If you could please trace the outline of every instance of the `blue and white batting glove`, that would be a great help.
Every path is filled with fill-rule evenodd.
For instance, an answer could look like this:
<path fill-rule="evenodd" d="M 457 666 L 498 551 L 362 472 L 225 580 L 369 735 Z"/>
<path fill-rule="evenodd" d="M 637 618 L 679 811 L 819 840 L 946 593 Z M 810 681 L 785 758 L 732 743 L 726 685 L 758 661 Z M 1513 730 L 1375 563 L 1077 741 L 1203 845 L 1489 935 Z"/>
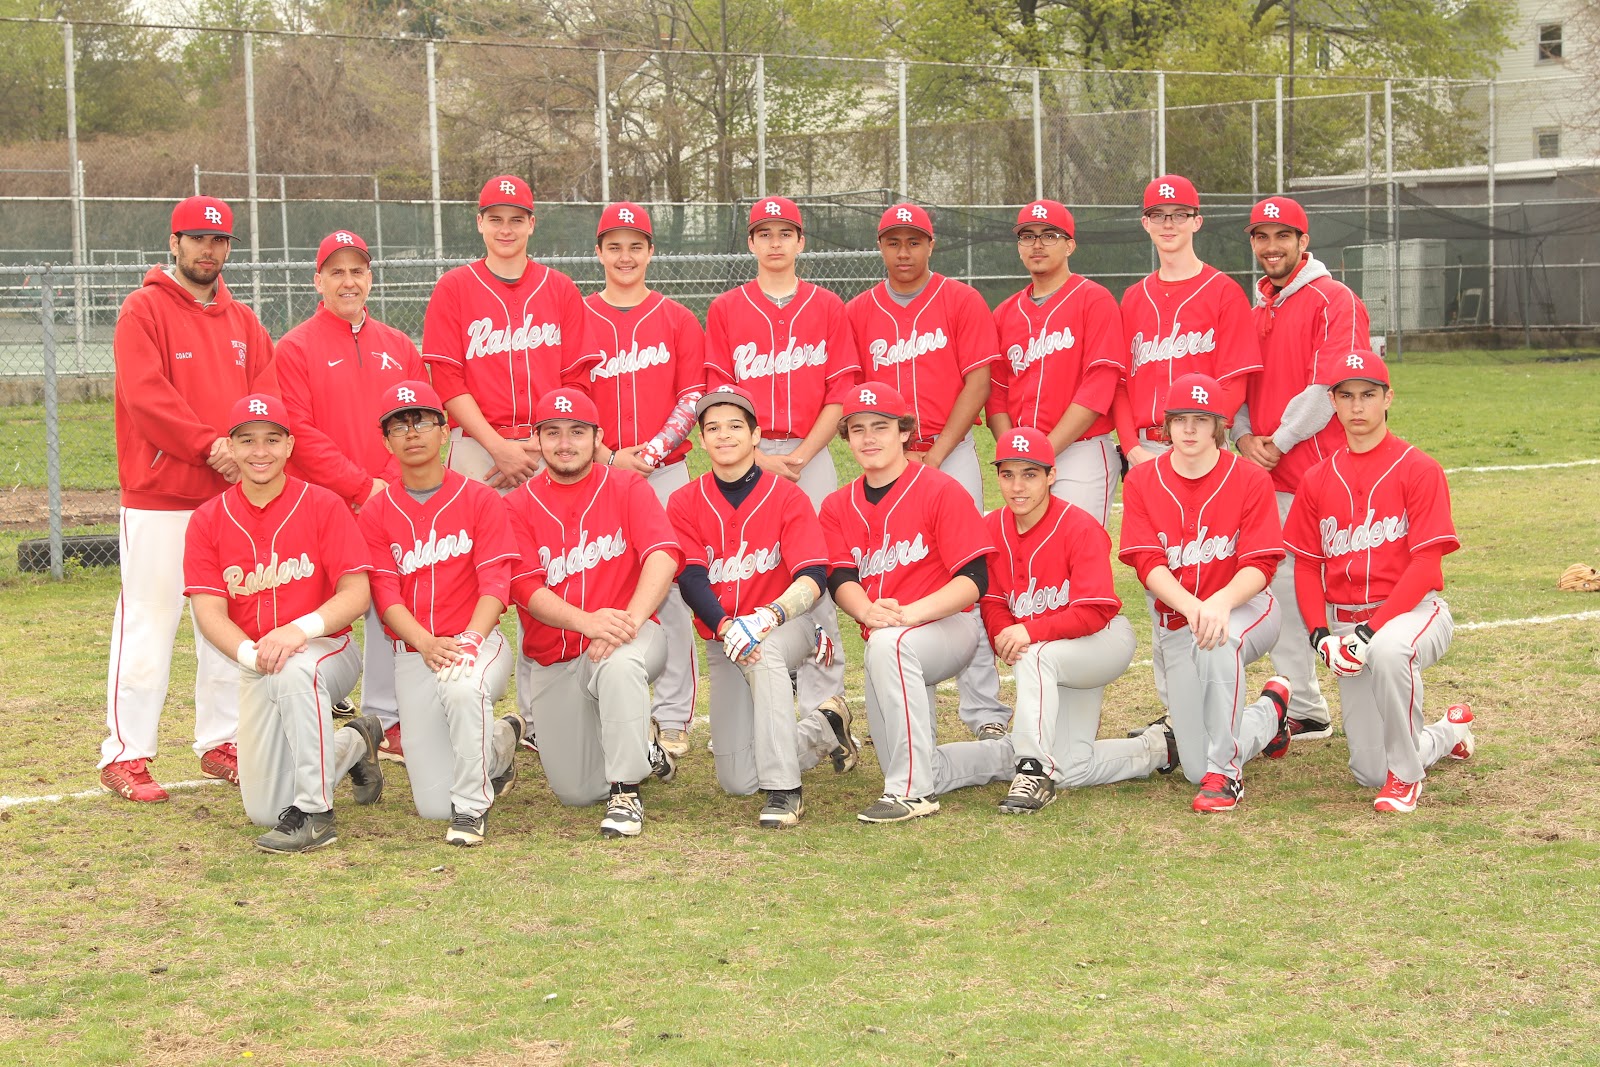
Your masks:
<path fill-rule="evenodd" d="M 830 666 L 834 660 L 836 651 L 834 643 L 818 624 L 814 629 L 816 648 L 813 658 L 814 662 L 823 667 Z"/>
<path fill-rule="evenodd" d="M 446 683 L 465 677 L 474 667 L 484 639 L 483 636 L 473 631 L 466 631 L 456 637 L 459 648 L 455 662 L 439 670 L 436 675 L 441 683 Z"/>
<path fill-rule="evenodd" d="M 732 661 L 736 662 L 747 657 L 778 624 L 777 614 L 768 607 L 759 607 L 749 614 L 735 617 L 723 637 L 724 654 Z"/>

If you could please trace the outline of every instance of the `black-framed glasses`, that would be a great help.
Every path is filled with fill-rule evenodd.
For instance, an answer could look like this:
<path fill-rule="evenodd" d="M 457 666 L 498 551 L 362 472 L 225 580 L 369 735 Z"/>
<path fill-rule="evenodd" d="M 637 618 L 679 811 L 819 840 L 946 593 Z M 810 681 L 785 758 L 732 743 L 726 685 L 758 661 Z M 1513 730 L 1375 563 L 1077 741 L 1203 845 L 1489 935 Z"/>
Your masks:
<path fill-rule="evenodd" d="M 441 421 L 432 417 L 425 416 L 410 420 L 396 420 L 391 422 L 385 431 L 390 438 L 402 438 L 412 433 L 425 433 L 433 430 L 443 425 Z"/>
<path fill-rule="evenodd" d="M 1154 223 L 1162 223 L 1184 225 L 1197 216 L 1197 212 L 1181 211 L 1171 212 L 1151 211 L 1144 214 L 1144 218 Z"/>
<path fill-rule="evenodd" d="M 1057 231 L 1048 231 L 1041 233 L 1026 232 L 1017 234 L 1017 243 L 1021 246 L 1031 246 L 1037 244 L 1046 247 L 1052 247 L 1062 241 L 1070 239 L 1068 234 Z"/>

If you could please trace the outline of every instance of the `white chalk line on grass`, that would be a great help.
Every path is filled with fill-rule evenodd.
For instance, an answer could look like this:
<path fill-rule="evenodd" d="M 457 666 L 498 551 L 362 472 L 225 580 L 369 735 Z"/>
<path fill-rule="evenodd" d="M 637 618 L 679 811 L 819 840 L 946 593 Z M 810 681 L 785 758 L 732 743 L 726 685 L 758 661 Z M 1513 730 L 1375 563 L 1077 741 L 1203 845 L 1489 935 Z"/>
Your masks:
<path fill-rule="evenodd" d="M 1573 461 L 1537 464 L 1469 467 L 1445 468 L 1445 474 L 1516 472 L 1530 471 L 1600 465 L 1600 459 L 1585 459 Z"/>
<path fill-rule="evenodd" d="M 48 803 L 56 803 L 64 800 L 87 799 L 110 796 L 109 792 L 102 787 L 73 793 L 16 797 L 0 796 L 0 810 L 31 804 Z M 190 790 L 205 786 L 222 784 L 220 779 L 202 779 L 198 780 L 163 784 L 163 788 L 169 792 L 183 790 Z"/>

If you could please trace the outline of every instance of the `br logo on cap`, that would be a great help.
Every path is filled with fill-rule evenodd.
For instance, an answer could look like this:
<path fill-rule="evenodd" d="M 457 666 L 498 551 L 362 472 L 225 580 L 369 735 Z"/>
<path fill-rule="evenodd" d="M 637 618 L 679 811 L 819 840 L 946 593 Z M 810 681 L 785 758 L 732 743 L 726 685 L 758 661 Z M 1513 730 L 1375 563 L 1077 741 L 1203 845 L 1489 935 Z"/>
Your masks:
<path fill-rule="evenodd" d="M 1348 356 L 1346 362 L 1347 366 L 1353 369 L 1364 369 L 1364 361 L 1360 355 L 1353 354 Z"/>
<path fill-rule="evenodd" d="M 877 398 L 875 393 L 869 389 L 862 389 L 859 394 L 859 402 L 867 404 L 873 404 L 877 403 Z"/>
<path fill-rule="evenodd" d="M 252 414 L 265 415 L 269 413 L 267 404 L 263 401 L 258 399 L 254 399 L 249 402 L 248 409 Z"/>
<path fill-rule="evenodd" d="M 905 222 L 909 222 L 913 221 L 913 216 L 910 210 L 905 208 L 899 208 L 896 213 L 897 220 Z"/>
<path fill-rule="evenodd" d="M 571 400 L 564 396 L 558 396 L 554 402 L 555 409 L 562 412 L 571 412 L 574 408 Z"/>
<path fill-rule="evenodd" d="M 1164 198 L 1171 199 L 1176 197 L 1176 193 L 1175 188 L 1171 185 L 1163 182 L 1158 188 L 1158 195 Z"/>
<path fill-rule="evenodd" d="M 1019 434 L 1012 437 L 1012 448 L 1016 451 L 1026 453 L 1029 451 L 1029 442 L 1025 436 Z"/>
<path fill-rule="evenodd" d="M 619 209 L 618 216 L 619 220 L 623 222 L 630 223 L 634 221 L 634 214 L 630 209 L 625 208 Z"/>
<path fill-rule="evenodd" d="M 1048 210 L 1044 204 L 1035 204 L 1032 209 L 1031 213 L 1032 217 L 1039 219 L 1048 219 Z"/>
<path fill-rule="evenodd" d="M 343 231 L 339 231 L 334 236 L 336 241 L 341 244 L 350 245 L 354 245 L 354 237 L 350 234 Z"/>
<path fill-rule="evenodd" d="M 1203 404 L 1209 402 L 1209 396 L 1207 391 L 1202 387 L 1198 386 L 1194 386 L 1191 392 L 1191 396 L 1194 401 Z"/>
<path fill-rule="evenodd" d="M 509 180 L 502 180 L 499 184 L 499 188 L 502 193 L 509 195 L 514 195 L 517 191 L 514 183 Z"/>
<path fill-rule="evenodd" d="M 767 201 L 764 207 L 765 213 L 772 216 L 776 216 L 781 215 L 782 208 L 776 201 Z"/>
<path fill-rule="evenodd" d="M 204 216 L 207 222 L 217 225 L 221 225 L 223 220 L 220 210 L 213 206 L 207 206 L 204 210 Z"/>
<path fill-rule="evenodd" d="M 1266 217 L 1275 219 L 1280 217 L 1280 210 L 1277 204 L 1268 202 L 1263 208 L 1263 213 Z"/>
<path fill-rule="evenodd" d="M 413 390 L 403 387 L 398 390 L 397 395 L 398 400 L 403 403 L 411 403 L 416 402 L 417 396 Z"/>

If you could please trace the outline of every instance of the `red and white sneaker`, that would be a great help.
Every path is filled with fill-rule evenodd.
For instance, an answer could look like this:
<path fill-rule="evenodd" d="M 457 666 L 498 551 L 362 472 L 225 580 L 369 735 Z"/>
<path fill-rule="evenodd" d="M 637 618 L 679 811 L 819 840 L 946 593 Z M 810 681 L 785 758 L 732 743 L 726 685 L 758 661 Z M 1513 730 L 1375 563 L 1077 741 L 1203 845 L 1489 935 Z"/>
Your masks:
<path fill-rule="evenodd" d="M 1209 773 L 1203 776 L 1199 791 L 1192 802 L 1193 811 L 1204 813 L 1218 813 L 1230 811 L 1236 806 L 1243 793 L 1242 782 L 1218 773 Z"/>
<path fill-rule="evenodd" d="M 398 722 L 385 729 L 383 740 L 378 749 L 379 758 L 404 764 L 405 760 L 401 739 L 401 728 Z"/>
<path fill-rule="evenodd" d="M 203 777 L 222 780 L 234 785 L 239 785 L 237 751 L 235 743 L 225 743 L 205 753 L 201 758 L 200 764 Z"/>
<path fill-rule="evenodd" d="M 1475 751 L 1475 738 L 1470 728 L 1465 730 L 1462 739 L 1447 753 L 1452 760 L 1465 760 L 1471 758 Z M 1446 720 L 1453 725 L 1470 725 L 1475 719 L 1470 705 L 1459 703 L 1450 705 L 1446 713 Z"/>
<path fill-rule="evenodd" d="M 1278 731 L 1267 743 L 1261 753 L 1269 759 L 1280 759 L 1286 756 L 1293 736 L 1287 714 L 1292 688 L 1290 681 L 1285 676 L 1272 676 L 1264 686 L 1261 696 L 1269 699 L 1277 715 Z"/>
<path fill-rule="evenodd" d="M 168 793 L 152 778 L 147 769 L 147 759 L 141 758 L 110 763 L 101 770 L 100 783 L 103 788 L 132 801 L 143 803 L 164 802 L 169 799 Z"/>
<path fill-rule="evenodd" d="M 1375 798 L 1374 807 L 1376 811 L 1388 813 L 1409 813 L 1415 810 L 1422 788 L 1422 782 L 1408 783 L 1402 781 L 1391 772 L 1387 774 L 1385 784 Z"/>

